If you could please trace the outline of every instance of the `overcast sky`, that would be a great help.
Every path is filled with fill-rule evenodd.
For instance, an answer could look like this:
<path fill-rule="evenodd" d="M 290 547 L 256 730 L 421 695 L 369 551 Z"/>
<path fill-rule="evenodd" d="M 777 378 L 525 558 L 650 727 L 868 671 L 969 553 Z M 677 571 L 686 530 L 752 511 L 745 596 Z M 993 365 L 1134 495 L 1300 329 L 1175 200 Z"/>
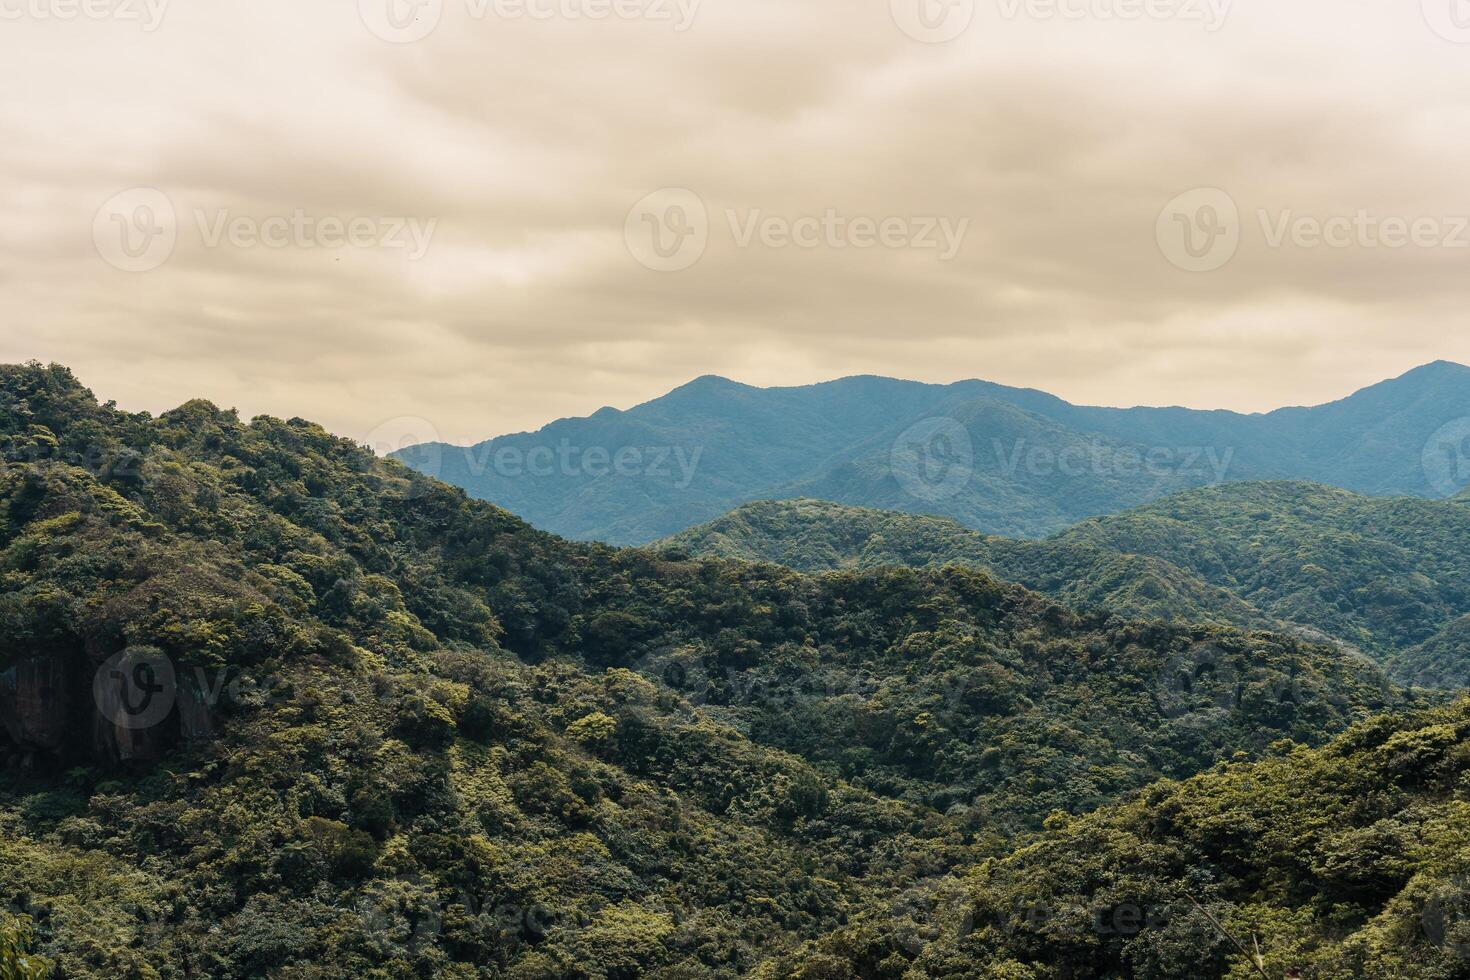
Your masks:
<path fill-rule="evenodd" d="M 1028 0 L 419 0 L 10 0 L 0 1 L 0 359 L 67 362 L 101 397 L 157 412 L 199 395 L 250 414 L 303 415 L 359 439 L 397 416 L 424 418 L 442 438 L 463 442 L 648 399 L 703 373 L 774 386 L 870 372 L 939 382 L 975 377 L 1048 390 L 1076 402 L 1260 409 L 1330 400 L 1436 357 L 1470 362 L 1470 5 L 1461 0 Z"/>

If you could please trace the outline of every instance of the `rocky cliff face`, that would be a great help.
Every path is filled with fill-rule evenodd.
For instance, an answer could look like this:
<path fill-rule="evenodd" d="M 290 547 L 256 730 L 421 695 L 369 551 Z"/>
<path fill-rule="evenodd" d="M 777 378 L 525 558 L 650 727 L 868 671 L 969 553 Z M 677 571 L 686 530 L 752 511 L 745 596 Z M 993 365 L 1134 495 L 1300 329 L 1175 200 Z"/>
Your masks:
<path fill-rule="evenodd" d="M 186 680 L 177 679 L 166 657 L 156 651 L 130 652 L 109 657 L 99 650 L 90 648 L 74 657 L 40 656 L 17 660 L 0 673 L 0 767 L 60 767 L 78 762 L 107 765 L 156 762 L 181 739 L 210 738 L 216 731 L 215 710 L 211 698 Z"/>
<path fill-rule="evenodd" d="M 66 745 L 74 712 L 73 703 L 72 679 L 64 659 L 42 655 L 17 661 L 0 674 L 0 722 L 16 755 L 29 756 L 38 753 L 60 753 Z"/>

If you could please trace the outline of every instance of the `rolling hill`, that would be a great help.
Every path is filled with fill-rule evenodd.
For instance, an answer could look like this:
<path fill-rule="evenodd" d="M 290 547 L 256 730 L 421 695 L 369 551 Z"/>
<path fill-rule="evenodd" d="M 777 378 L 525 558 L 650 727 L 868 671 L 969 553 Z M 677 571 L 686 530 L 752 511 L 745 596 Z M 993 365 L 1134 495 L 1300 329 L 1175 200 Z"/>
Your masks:
<path fill-rule="evenodd" d="M 429 443 L 396 454 L 404 463 L 508 509 L 536 526 L 575 539 L 640 545 L 715 518 L 740 504 L 763 499 L 821 498 L 851 505 L 951 517 L 972 529 L 1015 537 L 1042 537 L 1085 519 L 1133 507 L 1185 489 L 1236 481 L 1297 480 L 1321 482 L 1369 495 L 1450 496 L 1470 483 L 1470 367 L 1439 361 L 1326 405 L 1253 415 L 1174 408 L 1111 409 L 1076 406 L 1044 393 L 976 381 L 936 385 L 860 376 L 806 387 L 761 389 L 707 376 L 626 412 L 605 407 L 590 417 L 557 421 L 536 432 L 503 436 L 469 448 Z"/>
<path fill-rule="evenodd" d="M 425 977 L 697 980 L 751 975 L 774 956 L 795 955 L 918 886 L 1005 856 L 1047 824 L 1237 759 L 1261 758 L 1288 740 L 1316 744 L 1378 712 L 1425 702 L 1392 687 L 1371 663 L 1289 636 L 1077 612 L 974 569 L 882 569 L 808 576 L 770 565 L 686 560 L 565 542 L 299 419 L 242 419 L 201 400 L 154 418 L 100 404 L 63 367 L 0 366 L 0 936 L 22 939 L 66 978 L 206 976 L 212 980 Z"/>
<path fill-rule="evenodd" d="M 716 520 L 670 537 L 652 547 L 700 556 L 771 562 L 806 572 L 871 569 L 888 566 L 935 567 L 953 564 L 975 564 L 1006 580 L 1018 582 L 1076 608 L 1106 609 L 1131 618 L 1210 622 L 1252 628 L 1282 625 L 1234 594 L 1164 560 L 1084 544 L 1006 539 L 974 532 L 950 519 L 852 507 L 818 500 L 754 501 Z"/>
<path fill-rule="evenodd" d="M 1185 492 L 1124 513 L 1089 520 L 1042 542 L 1016 541 L 979 535 L 951 521 L 809 501 L 755 503 L 668 539 L 667 544 L 694 554 L 772 561 L 808 571 L 893 565 L 930 566 L 958 562 L 975 564 L 1080 607 L 1106 607 L 1137 616 L 1231 623 L 1247 627 L 1292 624 L 1310 627 L 1372 654 L 1406 682 L 1443 687 L 1470 687 L 1470 654 L 1463 617 L 1470 615 L 1470 514 L 1459 503 L 1405 498 L 1371 498 L 1311 483 L 1246 483 Z"/>
<path fill-rule="evenodd" d="M 1057 818 L 1040 838 L 1007 857 L 914 889 L 806 948 L 762 964 L 759 980 L 822 980 L 835 977 L 961 978 L 1010 977 L 1055 980 L 1071 977 L 1201 978 L 1296 977 L 1456 980 L 1470 972 L 1470 804 L 1464 787 L 1470 775 L 1470 701 L 1451 708 L 1410 717 L 1374 719 L 1319 750 L 1285 746 L 1272 758 L 1255 764 L 1225 766 L 1181 783 L 1160 783 L 1137 798 L 1079 818 Z"/>
<path fill-rule="evenodd" d="M 1085 522 L 1059 536 L 1059 541 L 1153 556 L 1186 568 L 1211 584 L 1226 589 L 1276 619 L 1312 626 L 1374 654 L 1406 681 L 1437 686 L 1470 687 L 1470 647 L 1462 647 L 1452 662 L 1446 651 L 1462 635 L 1452 625 L 1470 611 L 1470 513 L 1456 503 L 1405 498 L 1368 498 L 1320 485 L 1266 484 L 1210 488 L 1169 498 L 1135 511 Z"/>

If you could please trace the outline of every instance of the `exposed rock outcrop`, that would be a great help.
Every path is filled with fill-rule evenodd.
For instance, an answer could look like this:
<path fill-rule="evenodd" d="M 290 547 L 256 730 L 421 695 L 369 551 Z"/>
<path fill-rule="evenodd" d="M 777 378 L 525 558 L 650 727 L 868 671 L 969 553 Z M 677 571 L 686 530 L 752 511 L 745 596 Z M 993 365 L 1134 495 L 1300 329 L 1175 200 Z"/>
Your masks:
<path fill-rule="evenodd" d="M 0 674 L 0 721 L 9 740 L 21 751 L 60 753 L 66 744 L 74 712 L 71 672 L 61 657 L 42 656 L 18 660 Z"/>

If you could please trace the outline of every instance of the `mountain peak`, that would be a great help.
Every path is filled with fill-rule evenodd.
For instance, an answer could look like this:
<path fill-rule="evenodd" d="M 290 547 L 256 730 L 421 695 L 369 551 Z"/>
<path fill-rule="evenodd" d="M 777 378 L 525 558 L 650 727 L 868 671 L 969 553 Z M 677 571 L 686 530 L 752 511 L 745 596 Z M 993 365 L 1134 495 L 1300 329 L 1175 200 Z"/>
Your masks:
<path fill-rule="evenodd" d="M 748 389 L 750 386 L 719 375 L 707 374 L 698 377 L 675 389 L 674 392 L 689 391 L 710 391 Z"/>
<path fill-rule="evenodd" d="M 1459 377 L 1470 376 L 1470 367 L 1460 363 L 1444 359 L 1439 359 L 1414 368 L 1400 376 L 1399 380 L 1432 377 Z"/>

